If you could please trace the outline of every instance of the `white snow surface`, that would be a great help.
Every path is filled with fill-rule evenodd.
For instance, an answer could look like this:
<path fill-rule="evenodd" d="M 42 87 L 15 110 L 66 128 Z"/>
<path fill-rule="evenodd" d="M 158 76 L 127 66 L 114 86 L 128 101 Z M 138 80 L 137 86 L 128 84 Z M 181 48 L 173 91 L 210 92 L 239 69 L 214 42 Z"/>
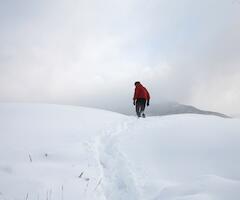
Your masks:
<path fill-rule="evenodd" d="M 40 104 L 23 104 L 1 103 L 0 108 L 0 200 L 133 200 L 240 200 L 240 119 L 225 119 L 213 116 L 187 114 L 158 117 L 136 118 L 102 110 L 81 107 Z"/>

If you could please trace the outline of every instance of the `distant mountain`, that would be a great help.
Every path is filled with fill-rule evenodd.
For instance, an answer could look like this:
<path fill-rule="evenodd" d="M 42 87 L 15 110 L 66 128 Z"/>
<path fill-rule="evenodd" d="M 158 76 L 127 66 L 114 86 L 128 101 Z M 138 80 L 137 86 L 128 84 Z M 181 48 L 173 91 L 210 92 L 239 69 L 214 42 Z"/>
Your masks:
<path fill-rule="evenodd" d="M 230 118 L 230 117 L 224 114 L 217 112 L 201 110 L 193 106 L 189 105 L 180 104 L 175 102 L 167 102 L 169 103 L 158 104 L 152 105 L 149 109 L 148 111 L 149 115 L 154 116 L 162 115 L 181 114 L 185 113 L 198 114 L 209 115 L 213 115 L 225 118 Z"/>
<path fill-rule="evenodd" d="M 224 114 L 218 112 L 208 111 L 202 110 L 190 105 L 186 105 L 175 102 L 163 102 L 165 103 L 154 104 L 150 104 L 150 106 L 146 108 L 146 114 L 149 116 L 160 116 L 165 115 L 180 114 L 189 113 L 193 114 L 212 115 L 217 116 L 225 118 L 230 118 L 230 117 Z M 118 107 L 115 108 L 109 107 L 107 109 L 112 111 L 117 112 L 128 115 L 135 115 L 135 111 L 133 106 L 123 106 L 125 105 Z"/>

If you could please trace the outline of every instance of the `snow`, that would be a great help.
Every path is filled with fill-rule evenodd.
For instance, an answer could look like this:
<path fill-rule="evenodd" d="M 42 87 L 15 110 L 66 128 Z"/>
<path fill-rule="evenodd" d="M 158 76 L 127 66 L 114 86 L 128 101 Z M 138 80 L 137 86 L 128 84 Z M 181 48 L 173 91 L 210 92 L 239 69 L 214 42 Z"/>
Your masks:
<path fill-rule="evenodd" d="M 2 103 L 0 109 L 0 200 L 74 200 L 78 199 L 91 200 L 224 200 L 236 200 L 240 198 L 240 158 L 238 154 L 240 147 L 240 119 L 225 119 L 214 116 L 187 114 L 158 117 L 136 118 L 102 110 L 81 107 L 44 104 L 24 104 Z"/>

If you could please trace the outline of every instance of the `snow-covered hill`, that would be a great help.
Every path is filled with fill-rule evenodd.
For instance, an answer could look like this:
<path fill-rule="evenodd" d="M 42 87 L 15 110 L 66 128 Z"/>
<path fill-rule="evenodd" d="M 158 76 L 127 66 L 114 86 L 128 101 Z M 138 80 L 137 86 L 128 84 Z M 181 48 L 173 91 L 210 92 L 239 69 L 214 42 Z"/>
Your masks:
<path fill-rule="evenodd" d="M 240 147 L 240 119 L 226 119 L 213 116 L 207 116 L 190 114 L 159 117 L 149 117 L 145 119 L 139 119 L 106 111 L 81 107 L 33 104 L 0 104 L 0 200 L 74 200 L 78 199 L 91 200 L 201 200 L 236 200 L 240 198 L 240 158 L 238 154 Z"/>

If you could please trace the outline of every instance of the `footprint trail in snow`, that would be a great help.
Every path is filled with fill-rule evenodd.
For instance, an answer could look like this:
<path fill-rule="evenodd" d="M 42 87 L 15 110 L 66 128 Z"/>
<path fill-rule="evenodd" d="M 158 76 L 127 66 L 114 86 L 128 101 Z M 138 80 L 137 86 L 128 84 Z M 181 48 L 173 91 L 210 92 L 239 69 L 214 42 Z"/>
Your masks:
<path fill-rule="evenodd" d="M 98 140 L 97 150 L 98 152 L 98 159 L 99 163 L 102 173 L 102 177 L 103 181 L 102 186 L 106 199 L 122 200 L 127 199 L 135 200 L 139 199 L 139 193 L 136 184 L 135 180 L 134 175 L 129 166 L 128 161 L 125 155 L 119 150 L 118 145 L 118 138 L 132 126 L 134 125 L 136 121 L 135 119 L 131 119 L 121 124 L 114 130 L 109 130 L 104 133 Z"/>

